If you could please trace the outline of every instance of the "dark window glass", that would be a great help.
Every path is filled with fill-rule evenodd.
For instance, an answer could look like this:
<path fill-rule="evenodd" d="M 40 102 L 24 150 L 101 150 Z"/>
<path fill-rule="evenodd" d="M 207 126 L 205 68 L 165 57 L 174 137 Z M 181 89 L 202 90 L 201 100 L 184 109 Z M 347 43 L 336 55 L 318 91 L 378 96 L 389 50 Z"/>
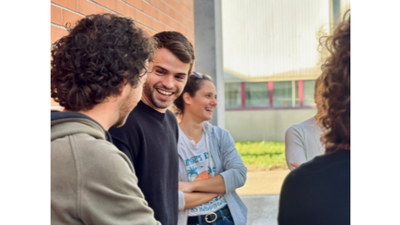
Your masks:
<path fill-rule="evenodd" d="M 268 107 L 270 106 L 269 95 L 268 82 L 261 82 L 257 83 L 246 83 L 245 86 L 245 95 L 246 97 L 245 102 L 245 106 L 248 107 Z"/>
<path fill-rule="evenodd" d="M 280 81 L 278 82 L 273 82 L 273 107 L 292 107 L 292 81 Z"/>
<path fill-rule="evenodd" d="M 241 83 L 225 83 L 225 108 L 241 108 Z"/>
<path fill-rule="evenodd" d="M 307 81 L 303 81 L 303 88 L 304 92 L 303 97 L 303 106 L 314 106 L 316 105 L 314 101 L 314 91 L 315 81 L 313 80 L 305 80 Z"/>
<path fill-rule="evenodd" d="M 299 81 L 295 81 L 294 84 L 295 82 L 295 87 L 294 85 L 295 89 L 293 90 L 295 93 L 295 107 L 300 107 L 300 103 L 299 92 Z"/>

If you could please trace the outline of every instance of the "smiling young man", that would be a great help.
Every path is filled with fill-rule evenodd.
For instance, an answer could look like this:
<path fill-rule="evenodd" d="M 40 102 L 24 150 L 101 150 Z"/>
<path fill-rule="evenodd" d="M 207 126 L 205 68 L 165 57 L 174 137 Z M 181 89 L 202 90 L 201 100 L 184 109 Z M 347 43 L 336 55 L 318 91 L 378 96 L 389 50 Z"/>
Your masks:
<path fill-rule="evenodd" d="M 164 225 L 176 225 L 178 214 L 178 161 L 177 146 L 179 130 L 176 118 L 172 112 L 167 109 L 182 92 L 186 84 L 187 80 L 192 68 L 195 56 L 192 44 L 181 34 L 177 32 L 166 31 L 155 34 L 154 38 L 158 43 L 157 50 L 153 61 L 149 65 L 148 76 L 143 88 L 143 94 L 141 100 L 133 111 L 129 115 L 125 125 L 119 129 L 114 128 L 110 129 L 115 145 L 129 157 L 135 168 L 139 186 L 143 192 L 146 200 L 154 211 L 156 219 Z"/>

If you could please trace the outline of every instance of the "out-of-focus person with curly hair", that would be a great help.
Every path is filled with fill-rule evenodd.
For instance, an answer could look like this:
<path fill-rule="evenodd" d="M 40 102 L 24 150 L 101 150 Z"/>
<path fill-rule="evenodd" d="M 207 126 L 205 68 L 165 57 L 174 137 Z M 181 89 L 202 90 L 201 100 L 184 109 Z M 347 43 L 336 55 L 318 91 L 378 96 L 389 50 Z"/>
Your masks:
<path fill-rule="evenodd" d="M 92 15 L 78 21 L 74 29 L 69 29 L 69 34 L 61 38 L 53 44 L 51 52 L 51 96 L 65 109 L 61 112 L 52 110 L 51 117 L 51 224 L 55 225 L 68 224 L 161 224 L 155 220 L 153 211 L 148 205 L 141 190 L 137 185 L 138 181 L 129 158 L 115 147 L 107 130 L 111 127 L 119 127 L 124 124 L 129 114 L 137 104 L 141 97 L 143 84 L 147 77 L 148 62 L 153 59 L 156 46 L 154 40 L 142 30 L 136 26 L 133 20 L 110 14 Z"/>
<path fill-rule="evenodd" d="M 311 225 L 315 224 L 322 225 L 337 224 L 343 225 L 350 224 L 350 11 L 347 11 L 343 20 L 334 31 L 333 35 L 321 40 L 321 44 L 325 46 L 331 54 L 322 67 L 323 71 L 323 75 L 322 81 L 324 89 L 322 93 L 323 99 L 324 112 L 320 119 L 325 131 L 321 138 L 325 146 L 326 151 L 324 155 L 316 157 L 312 160 L 303 164 L 298 168 L 290 172 L 284 182 L 281 190 L 279 208 L 278 221 L 280 225 L 304 224 Z"/>

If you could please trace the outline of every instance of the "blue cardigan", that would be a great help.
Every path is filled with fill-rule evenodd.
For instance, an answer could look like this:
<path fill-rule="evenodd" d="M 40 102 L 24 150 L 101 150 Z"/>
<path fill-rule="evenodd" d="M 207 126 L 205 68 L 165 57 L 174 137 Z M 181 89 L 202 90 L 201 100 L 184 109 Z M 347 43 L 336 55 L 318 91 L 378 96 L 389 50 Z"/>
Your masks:
<path fill-rule="evenodd" d="M 216 175 L 221 175 L 224 179 L 226 191 L 224 197 L 230 210 L 235 225 L 245 225 L 247 221 L 247 208 L 236 192 L 236 189 L 242 187 L 245 183 L 247 175 L 247 170 L 240 156 L 235 147 L 235 144 L 233 139 L 227 130 L 214 126 L 207 122 L 203 122 L 203 131 L 206 135 L 206 142 L 213 160 L 216 167 Z M 178 225 L 187 225 L 188 209 L 184 209 L 185 204 L 183 191 L 179 191 L 179 204 Z M 189 182 L 186 172 L 186 169 L 184 161 L 182 157 L 182 141 L 180 136 L 179 138 L 178 146 L 179 162 L 179 181 Z"/>

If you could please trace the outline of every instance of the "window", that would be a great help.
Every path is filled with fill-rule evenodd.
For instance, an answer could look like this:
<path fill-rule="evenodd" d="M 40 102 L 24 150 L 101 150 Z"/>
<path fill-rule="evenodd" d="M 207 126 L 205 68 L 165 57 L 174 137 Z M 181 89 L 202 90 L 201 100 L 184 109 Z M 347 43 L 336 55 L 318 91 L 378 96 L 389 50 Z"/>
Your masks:
<path fill-rule="evenodd" d="M 315 106 L 314 98 L 314 94 L 315 80 L 306 80 L 308 81 L 303 81 L 303 87 L 304 91 L 303 98 L 304 98 L 303 102 L 303 106 Z"/>
<path fill-rule="evenodd" d="M 241 108 L 241 83 L 225 83 L 225 108 Z"/>
<path fill-rule="evenodd" d="M 300 94 L 299 81 L 292 81 L 293 86 L 292 87 L 294 95 L 294 103 L 293 107 L 299 107 L 301 106 L 300 101 Z"/>
<path fill-rule="evenodd" d="M 253 108 L 257 107 L 262 108 L 291 108 L 312 107 L 316 106 L 314 102 L 314 90 L 315 80 L 291 80 L 293 81 L 248 82 L 225 83 L 225 109 L 238 109 Z"/>
<path fill-rule="evenodd" d="M 278 82 L 273 82 L 273 107 L 292 107 L 292 81 L 280 81 Z"/>
<path fill-rule="evenodd" d="M 270 105 L 269 95 L 268 82 L 261 82 L 257 83 L 246 83 L 245 86 L 245 107 L 269 107 Z"/>

